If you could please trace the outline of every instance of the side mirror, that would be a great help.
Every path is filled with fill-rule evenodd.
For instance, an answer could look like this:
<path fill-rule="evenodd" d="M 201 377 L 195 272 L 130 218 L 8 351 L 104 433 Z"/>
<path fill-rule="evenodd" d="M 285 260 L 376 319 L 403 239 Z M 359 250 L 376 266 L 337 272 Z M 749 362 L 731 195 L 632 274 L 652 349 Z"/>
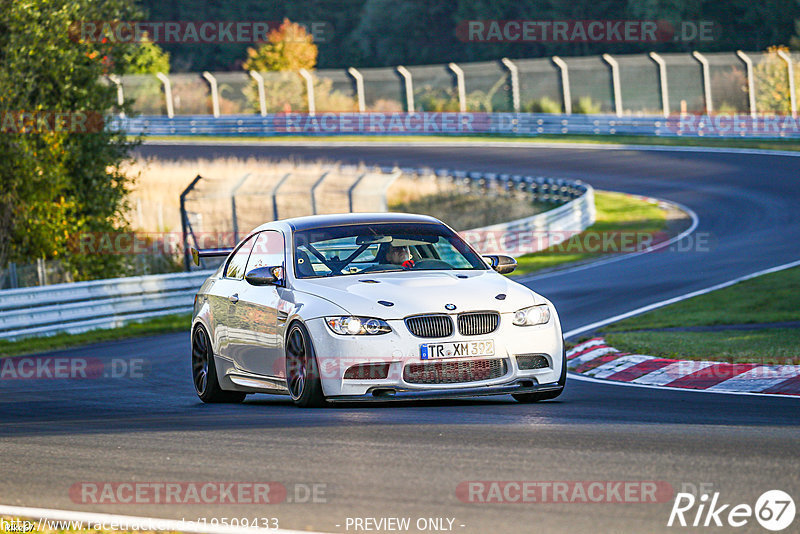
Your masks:
<path fill-rule="evenodd" d="M 508 274 L 514 271 L 517 267 L 517 263 L 515 259 L 509 256 L 501 255 L 488 255 L 484 257 L 492 269 L 501 274 Z"/>
<path fill-rule="evenodd" d="M 259 267 L 247 272 L 244 279 L 250 284 L 256 286 L 263 286 L 277 283 L 282 278 L 278 275 L 282 267 Z"/>

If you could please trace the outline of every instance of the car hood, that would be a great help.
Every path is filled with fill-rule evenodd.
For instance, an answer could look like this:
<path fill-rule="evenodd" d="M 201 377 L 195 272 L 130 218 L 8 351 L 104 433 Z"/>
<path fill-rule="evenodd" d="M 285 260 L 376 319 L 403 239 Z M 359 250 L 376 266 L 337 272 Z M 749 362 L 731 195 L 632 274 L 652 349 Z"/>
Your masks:
<path fill-rule="evenodd" d="M 321 278 L 296 280 L 294 286 L 295 290 L 318 296 L 334 303 L 355 315 L 392 319 L 398 319 L 411 315 L 426 313 L 455 313 L 480 310 L 495 310 L 501 312 L 512 312 L 528 306 L 546 303 L 545 299 L 527 288 L 492 271 L 428 271 L 422 272 L 370 273 Z M 445 304 L 452 304 L 456 306 L 455 310 L 446 310 Z M 378 301 L 391 302 L 391 306 L 381 305 Z M 501 300 L 497 295 L 505 295 Z"/>

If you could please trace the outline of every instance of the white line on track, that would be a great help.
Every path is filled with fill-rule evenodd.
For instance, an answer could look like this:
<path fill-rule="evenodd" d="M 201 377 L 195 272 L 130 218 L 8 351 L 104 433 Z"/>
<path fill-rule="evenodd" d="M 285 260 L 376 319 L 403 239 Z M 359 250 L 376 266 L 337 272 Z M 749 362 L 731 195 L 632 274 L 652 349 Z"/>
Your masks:
<path fill-rule="evenodd" d="M 176 140 L 162 139 L 145 141 L 144 145 L 162 145 L 167 146 L 188 145 L 211 146 L 254 146 L 351 147 L 385 147 L 400 148 L 404 147 L 417 148 L 457 147 L 461 146 L 472 147 L 477 146 L 501 148 L 528 148 L 606 150 L 634 150 L 638 151 L 719 153 L 732 154 L 800 157 L 800 151 L 787 151 L 764 149 L 754 149 L 727 147 L 684 146 L 588 143 L 550 143 L 515 141 L 465 140 L 415 141 L 407 142 L 400 139 L 393 141 L 346 141 L 324 140 L 284 140 L 277 138 L 262 140 L 220 140 L 190 139 Z"/>
<path fill-rule="evenodd" d="M 750 396 L 773 397 L 791 398 L 796 400 L 799 398 L 795 395 L 779 394 L 773 394 L 754 392 L 724 391 L 722 390 L 698 389 L 651 385 L 594 378 L 569 372 L 569 379 L 608 385 L 619 386 L 626 386 L 662 390 L 668 390 L 684 392 L 709 393 L 729 395 L 743 395 Z"/>
<path fill-rule="evenodd" d="M 752 273 L 715 285 L 658 302 L 568 331 L 564 334 L 564 338 L 570 338 L 618 321 L 694 297 L 731 286 L 743 281 L 795 267 L 800 266 L 800 260 L 792 262 Z M 740 392 L 709 390 L 700 390 L 650 385 L 599 379 L 593 378 L 570 372 L 570 379 L 611 385 L 674 390 L 733 395 L 747 395 L 769 397 L 781 397 L 798 399 L 798 396 L 790 395 L 774 394 L 751 392 Z"/>
<path fill-rule="evenodd" d="M 525 275 L 513 278 L 513 280 L 520 283 L 544 279 L 549 277 L 562 275 L 600 266 L 606 264 L 628 259 L 664 248 L 684 239 L 693 233 L 699 224 L 699 218 L 695 212 L 689 208 L 681 204 L 675 202 L 659 199 L 651 199 L 664 203 L 672 204 L 672 205 L 688 214 L 692 221 L 690 227 L 676 236 L 664 242 L 656 244 L 641 251 L 624 254 L 582 264 L 574 267 L 557 270 L 542 274 L 538 274 Z M 651 197 L 640 197 L 648 199 Z"/>
<path fill-rule="evenodd" d="M 201 522 L 177 520 L 87 512 L 14 506 L 0 504 L 0 515 L 42 519 L 53 521 L 71 521 L 80 522 L 90 525 L 100 524 L 106 530 L 117 530 L 109 528 L 112 523 L 126 530 L 150 530 L 187 532 L 203 534 L 314 534 L 325 534 L 318 532 L 279 529 L 249 528 L 207 524 Z"/>

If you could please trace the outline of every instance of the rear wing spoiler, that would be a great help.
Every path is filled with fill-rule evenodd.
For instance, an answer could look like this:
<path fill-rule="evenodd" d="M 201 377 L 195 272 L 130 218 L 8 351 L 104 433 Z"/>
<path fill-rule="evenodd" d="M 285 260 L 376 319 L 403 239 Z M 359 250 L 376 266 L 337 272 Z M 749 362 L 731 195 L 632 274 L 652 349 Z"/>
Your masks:
<path fill-rule="evenodd" d="M 233 248 L 227 248 L 207 249 L 199 250 L 195 248 L 191 248 L 190 250 L 193 261 L 195 265 L 200 266 L 200 259 L 206 257 L 225 257 L 229 255 L 233 250 Z"/>

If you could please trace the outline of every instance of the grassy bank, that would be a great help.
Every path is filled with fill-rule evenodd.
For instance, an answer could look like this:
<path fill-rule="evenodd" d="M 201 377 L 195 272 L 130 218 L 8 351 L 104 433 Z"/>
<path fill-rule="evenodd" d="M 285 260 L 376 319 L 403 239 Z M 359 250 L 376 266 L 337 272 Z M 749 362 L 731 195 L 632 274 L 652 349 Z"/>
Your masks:
<path fill-rule="evenodd" d="M 643 236 L 667 231 L 667 213 L 659 204 L 637 197 L 620 193 L 595 191 L 596 223 L 579 235 L 560 245 L 554 246 L 540 252 L 517 257 L 518 267 L 514 274 L 519 275 L 529 274 L 541 270 L 564 266 L 576 262 L 586 262 L 606 256 L 611 252 L 597 252 L 587 251 L 579 244 L 586 243 L 596 244 L 597 240 L 589 239 L 589 236 L 610 235 L 621 232 Z"/>
<path fill-rule="evenodd" d="M 188 332 L 190 325 L 190 314 L 178 314 L 154 318 L 116 328 L 95 330 L 78 334 L 58 334 L 48 337 L 29 338 L 11 342 L 11 341 L 0 340 L 0 357 L 46 352 L 104 341 L 110 341 L 142 336 L 179 332 Z"/>
<path fill-rule="evenodd" d="M 610 344 L 622 351 L 684 359 L 704 359 L 736 362 L 800 363 L 800 328 L 771 327 L 776 323 L 800 321 L 800 268 L 793 268 L 742 282 L 730 287 L 697 297 L 607 326 L 601 332 Z M 658 331 L 667 328 L 681 328 L 708 327 L 706 331 Z M 747 329 L 741 325 L 758 325 L 757 329 Z"/>

